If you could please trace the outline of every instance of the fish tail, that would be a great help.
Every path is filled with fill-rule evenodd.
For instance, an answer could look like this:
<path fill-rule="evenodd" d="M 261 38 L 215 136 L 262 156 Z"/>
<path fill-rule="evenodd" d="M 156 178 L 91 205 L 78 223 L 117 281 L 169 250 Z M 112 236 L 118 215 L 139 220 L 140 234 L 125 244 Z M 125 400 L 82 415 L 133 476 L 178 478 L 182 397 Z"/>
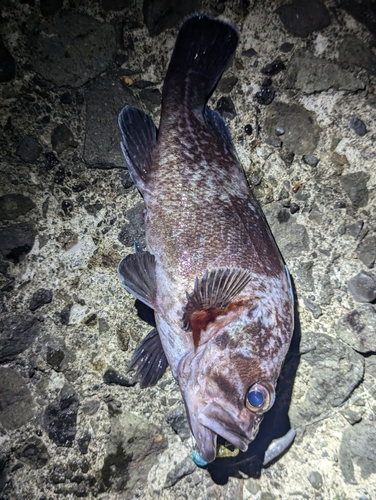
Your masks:
<path fill-rule="evenodd" d="M 178 103 L 189 106 L 191 109 L 200 106 L 203 110 L 207 100 L 215 88 L 217 83 L 230 61 L 236 49 L 239 39 L 239 34 L 233 25 L 204 15 L 194 15 L 185 21 L 178 35 L 164 83 L 162 97 L 162 104 L 164 108 L 174 106 Z"/>

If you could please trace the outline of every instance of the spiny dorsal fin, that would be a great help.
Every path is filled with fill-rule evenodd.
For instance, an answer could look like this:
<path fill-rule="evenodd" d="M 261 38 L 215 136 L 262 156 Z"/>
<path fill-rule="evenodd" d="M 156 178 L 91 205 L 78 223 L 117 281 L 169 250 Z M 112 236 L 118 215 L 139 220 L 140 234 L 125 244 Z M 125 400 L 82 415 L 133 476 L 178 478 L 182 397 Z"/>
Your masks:
<path fill-rule="evenodd" d="M 132 379 L 132 382 L 139 380 L 140 386 L 142 388 L 153 386 L 158 382 L 165 372 L 168 365 L 168 362 L 161 343 L 158 331 L 155 327 L 145 338 L 136 349 L 127 367 L 127 372 L 133 370 L 137 367 L 136 372 Z"/>
<path fill-rule="evenodd" d="M 207 323 L 214 320 L 247 285 L 252 280 L 252 274 L 247 270 L 239 268 L 227 268 L 215 268 L 209 271 L 207 270 L 201 280 L 196 277 L 193 293 L 187 295 L 187 302 L 183 310 L 183 327 L 187 330 L 194 330 L 192 320 L 195 313 L 199 314 L 204 311 L 207 313 L 203 321 Z M 201 324 L 204 322 L 200 319 Z"/>
<path fill-rule="evenodd" d="M 125 106 L 118 116 L 118 123 L 122 134 L 123 140 L 121 144 L 121 148 L 129 170 L 132 179 L 139 191 L 143 193 L 148 174 L 151 168 L 152 156 L 153 149 L 157 141 L 157 130 L 151 117 L 139 109 L 129 106 Z"/>
<path fill-rule="evenodd" d="M 144 251 L 128 255 L 121 260 L 118 266 L 118 274 L 122 281 L 124 288 L 133 295 L 152 309 L 155 309 L 156 299 L 155 259 L 153 255 L 148 252 L 142 252 Z"/>

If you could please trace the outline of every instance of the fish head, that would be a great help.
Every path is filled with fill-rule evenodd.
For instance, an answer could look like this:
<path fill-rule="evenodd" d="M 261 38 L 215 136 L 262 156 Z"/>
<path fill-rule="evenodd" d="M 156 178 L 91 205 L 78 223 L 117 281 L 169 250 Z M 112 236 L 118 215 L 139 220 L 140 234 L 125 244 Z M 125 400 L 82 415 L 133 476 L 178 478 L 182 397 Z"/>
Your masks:
<path fill-rule="evenodd" d="M 178 380 L 185 404 L 189 423 L 197 444 L 201 457 L 209 463 L 216 458 L 217 437 L 220 436 L 242 451 L 246 451 L 250 442 L 255 438 L 264 415 L 273 405 L 275 398 L 275 388 L 284 359 L 290 343 L 292 326 L 291 322 L 284 323 L 281 327 L 264 319 L 259 309 L 241 315 L 234 321 L 215 333 L 208 341 L 186 355 L 181 361 L 178 368 Z"/>

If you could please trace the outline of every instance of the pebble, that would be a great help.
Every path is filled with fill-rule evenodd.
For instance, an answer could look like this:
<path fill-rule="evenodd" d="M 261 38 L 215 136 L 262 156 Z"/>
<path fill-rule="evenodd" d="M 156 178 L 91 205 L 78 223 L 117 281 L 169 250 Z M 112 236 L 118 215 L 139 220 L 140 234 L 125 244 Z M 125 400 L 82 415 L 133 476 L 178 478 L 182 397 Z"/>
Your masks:
<path fill-rule="evenodd" d="M 189 456 L 177 464 L 173 469 L 168 472 L 165 483 L 164 488 L 169 488 L 176 484 L 182 478 L 195 472 L 196 466 L 192 459 Z"/>
<path fill-rule="evenodd" d="M 56 341 L 53 343 L 49 343 L 47 346 L 46 361 L 54 370 L 58 372 L 61 370 L 62 364 L 65 358 L 65 345 L 61 342 Z"/>
<path fill-rule="evenodd" d="M 276 136 L 281 136 L 285 134 L 285 129 L 282 127 L 280 126 L 276 128 L 275 133 Z"/>
<path fill-rule="evenodd" d="M 303 155 L 303 159 L 305 163 L 313 167 L 316 167 L 320 160 L 315 156 L 313 155 Z"/>
<path fill-rule="evenodd" d="M 348 290 L 352 296 L 357 302 L 366 303 L 370 303 L 376 301 L 376 281 L 375 277 L 363 270 L 355 276 L 349 280 L 348 285 Z"/>
<path fill-rule="evenodd" d="M 252 125 L 248 124 L 244 127 L 244 129 L 247 135 L 252 135 L 253 131 Z"/>
<path fill-rule="evenodd" d="M 217 101 L 216 110 L 224 117 L 230 120 L 231 120 L 236 117 L 236 112 L 234 104 L 231 98 L 226 96 L 223 96 Z"/>
<path fill-rule="evenodd" d="M 42 148 L 38 141 L 32 136 L 25 136 L 20 142 L 17 147 L 16 154 L 24 161 L 28 163 L 33 163 L 37 161 L 42 151 Z"/>
<path fill-rule="evenodd" d="M 274 99 L 275 95 L 275 89 L 271 86 L 267 86 L 269 87 L 261 87 L 256 93 L 254 97 L 255 101 L 263 105 L 267 105 L 271 104 Z"/>
<path fill-rule="evenodd" d="M 357 351 L 363 353 L 369 353 L 376 352 L 376 338 L 375 334 L 376 316 L 376 311 L 371 304 L 359 304 L 356 309 L 346 313 L 336 326 L 337 335 L 342 340 Z"/>
<path fill-rule="evenodd" d="M 286 69 L 285 65 L 280 59 L 276 59 L 271 63 L 268 64 L 261 69 L 261 73 L 265 75 L 271 76 L 275 76 L 277 74 L 281 71 Z"/>
<path fill-rule="evenodd" d="M 52 132 L 51 137 L 51 143 L 53 148 L 58 154 L 61 153 L 71 146 L 74 147 L 77 145 L 74 140 L 73 134 L 69 128 L 65 124 L 61 124 L 56 127 Z"/>
<path fill-rule="evenodd" d="M 308 2 L 305 0 L 295 0 L 291 3 L 282 5 L 276 10 L 286 30 L 293 35 L 299 37 L 304 38 L 306 37 L 315 31 L 319 31 L 330 25 L 331 21 L 329 11 L 321 1 L 317 0 L 311 0 Z"/>
<path fill-rule="evenodd" d="M 12 193 L 0 197 L 0 221 L 4 221 L 8 220 L 11 221 L 16 219 L 21 216 L 25 215 L 29 212 L 35 208 L 34 202 L 28 197 L 21 194 Z"/>
<path fill-rule="evenodd" d="M 293 214 L 297 213 L 300 209 L 299 205 L 295 203 L 291 203 L 290 208 L 290 213 Z"/>
<path fill-rule="evenodd" d="M 39 323 L 35 317 L 27 314 L 6 316 L 3 314 L 1 319 L 0 328 L 1 326 L 0 345 L 0 362 L 7 362 L 15 359 L 19 354 L 23 352 L 33 344 L 39 333 Z"/>
<path fill-rule="evenodd" d="M 58 446 L 71 447 L 75 438 L 76 432 L 76 422 L 79 403 L 78 397 L 72 388 L 67 385 L 64 385 L 57 400 L 46 407 L 44 414 L 44 425 L 50 439 Z"/>
<path fill-rule="evenodd" d="M 44 288 L 39 288 L 33 295 L 30 302 L 29 308 L 32 312 L 40 308 L 44 305 L 50 303 L 52 300 L 53 295 L 51 290 L 48 290 Z"/>
<path fill-rule="evenodd" d="M 346 194 L 350 199 L 354 206 L 359 207 L 363 207 L 367 205 L 369 197 L 369 192 L 367 187 L 367 183 L 370 179 L 370 175 L 363 171 L 346 174 L 341 176 L 340 179 L 341 184 Z"/>
<path fill-rule="evenodd" d="M 0 422 L 3 427 L 10 430 L 15 430 L 26 424 L 34 415 L 34 402 L 30 391 L 21 375 L 14 369 L 6 367 L 0 367 Z"/>
<path fill-rule="evenodd" d="M 317 490 L 323 487 L 323 482 L 321 474 L 317 471 L 311 471 L 308 475 L 308 479 L 312 486 Z"/>
<path fill-rule="evenodd" d="M 359 260 L 370 269 L 374 267 L 376 259 L 376 236 L 371 235 L 364 238 L 359 245 L 357 249 L 358 256 Z"/>
<path fill-rule="evenodd" d="M 86 430 L 80 435 L 80 436 L 77 440 L 77 444 L 81 454 L 86 454 L 88 453 L 88 449 L 91 439 L 91 435 L 90 431 Z"/>
<path fill-rule="evenodd" d="M 366 126 L 364 122 L 361 119 L 354 117 L 350 119 L 350 128 L 356 132 L 359 136 L 364 136 L 367 132 Z"/>
<path fill-rule="evenodd" d="M 131 387 L 135 385 L 135 382 L 130 381 L 130 380 L 123 376 L 118 374 L 114 369 L 108 368 L 103 375 L 103 379 L 105 383 L 109 385 L 112 384 L 121 386 L 126 387 Z"/>
<path fill-rule="evenodd" d="M 186 412 L 182 409 L 177 409 L 168 414 L 166 418 L 167 423 L 171 426 L 175 433 L 177 433 L 182 440 L 186 440 L 186 439 L 190 438 L 191 434 L 189 424 L 187 419 Z"/>

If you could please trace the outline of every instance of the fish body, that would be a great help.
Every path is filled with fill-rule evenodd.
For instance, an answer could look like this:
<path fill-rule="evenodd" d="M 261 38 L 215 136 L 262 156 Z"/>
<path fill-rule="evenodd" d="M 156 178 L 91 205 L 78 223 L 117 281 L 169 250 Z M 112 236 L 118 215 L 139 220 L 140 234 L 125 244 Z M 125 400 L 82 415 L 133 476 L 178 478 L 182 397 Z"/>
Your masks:
<path fill-rule="evenodd" d="M 122 149 L 131 175 L 145 202 L 146 241 L 147 251 L 139 251 L 124 258 L 119 265 L 118 272 L 126 289 L 154 309 L 156 326 L 135 352 L 130 367 L 134 368 L 142 386 L 154 385 L 162 375 L 168 363 L 179 385 L 184 401 L 190 426 L 202 458 L 208 462 L 214 460 L 218 434 L 244 452 L 254 438 L 264 414 L 274 403 L 275 386 L 290 343 L 293 327 L 293 306 L 290 283 L 283 261 L 256 200 L 250 191 L 226 125 L 220 115 L 205 104 L 235 52 L 239 36 L 232 25 L 201 15 L 195 15 L 185 21 L 178 36 L 163 86 L 161 119 L 158 133 L 150 117 L 135 108 L 125 107 L 118 118 L 123 137 Z"/>

